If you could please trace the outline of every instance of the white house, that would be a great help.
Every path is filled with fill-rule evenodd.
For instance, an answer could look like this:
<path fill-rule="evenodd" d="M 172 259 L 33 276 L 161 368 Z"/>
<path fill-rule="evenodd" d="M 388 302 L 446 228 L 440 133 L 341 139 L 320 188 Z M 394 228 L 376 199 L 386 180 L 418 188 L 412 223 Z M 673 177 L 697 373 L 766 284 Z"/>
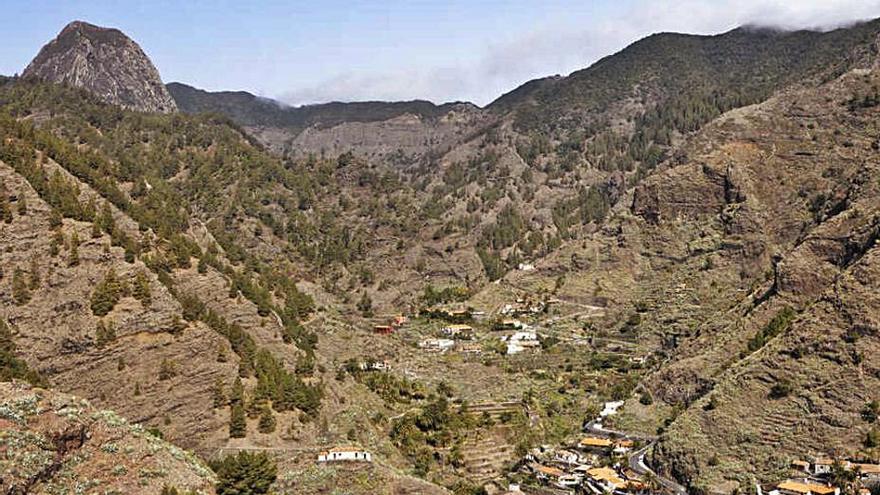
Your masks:
<path fill-rule="evenodd" d="M 620 408 L 624 405 L 624 401 L 614 401 L 612 402 L 606 402 L 603 409 L 600 413 L 600 417 L 605 417 L 613 415 L 617 413 Z"/>
<path fill-rule="evenodd" d="M 535 266 L 533 264 L 529 263 L 520 263 L 517 268 L 521 271 L 531 271 L 535 270 Z"/>
<path fill-rule="evenodd" d="M 382 360 L 384 361 L 367 361 L 360 364 L 360 369 L 364 371 L 387 371 L 391 370 L 391 366 L 388 361 Z"/>
<path fill-rule="evenodd" d="M 371 453 L 360 448 L 356 447 L 338 447 L 319 453 L 318 458 L 318 462 L 331 462 L 342 461 L 365 462 L 372 462 L 372 458 Z"/>
<path fill-rule="evenodd" d="M 530 348 L 534 348 L 541 345 L 535 332 L 523 331 L 518 331 L 512 335 L 503 337 L 501 338 L 502 342 L 506 342 L 507 346 L 507 354 L 510 355 L 518 353 Z"/>
<path fill-rule="evenodd" d="M 468 339 L 473 337 L 474 330 L 471 326 L 462 324 L 456 324 L 452 325 L 449 325 L 442 328 L 441 331 L 445 336 L 453 338 L 459 338 Z"/>
<path fill-rule="evenodd" d="M 434 338 L 430 339 L 425 339 L 419 343 L 419 347 L 428 350 L 433 351 L 444 352 L 454 347 L 455 341 L 451 339 Z"/>

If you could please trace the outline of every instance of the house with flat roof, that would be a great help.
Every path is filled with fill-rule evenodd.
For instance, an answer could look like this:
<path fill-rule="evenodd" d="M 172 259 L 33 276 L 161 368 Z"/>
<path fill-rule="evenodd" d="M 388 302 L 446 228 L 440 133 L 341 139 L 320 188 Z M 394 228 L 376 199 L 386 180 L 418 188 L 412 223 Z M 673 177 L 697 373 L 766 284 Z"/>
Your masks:
<path fill-rule="evenodd" d="M 441 328 L 441 333 L 447 337 L 457 339 L 472 339 L 474 334 L 474 330 L 471 326 L 463 324 L 452 324 Z"/>
<path fill-rule="evenodd" d="M 426 339 L 420 342 L 419 345 L 420 348 L 430 351 L 440 352 L 444 352 L 451 349 L 455 346 L 455 341 L 450 339 L 434 338 Z"/>
<path fill-rule="evenodd" d="M 335 462 L 339 461 L 343 462 L 347 461 L 352 462 L 372 462 L 372 457 L 371 453 L 358 447 L 348 446 L 341 447 L 336 447 L 318 454 L 318 462 Z"/>

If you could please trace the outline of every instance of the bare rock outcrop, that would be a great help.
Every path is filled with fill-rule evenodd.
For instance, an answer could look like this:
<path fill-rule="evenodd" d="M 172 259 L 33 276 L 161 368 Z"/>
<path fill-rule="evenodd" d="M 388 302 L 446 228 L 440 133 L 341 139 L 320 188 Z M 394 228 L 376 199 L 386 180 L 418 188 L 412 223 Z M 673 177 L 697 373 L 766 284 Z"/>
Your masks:
<path fill-rule="evenodd" d="M 215 475 L 193 455 L 161 440 L 141 427 L 129 423 L 114 412 L 99 410 L 81 398 L 37 388 L 18 382 L 0 382 L 0 452 L 4 453 L 0 466 L 0 492 L 11 494 L 28 493 L 32 494 L 59 493 L 58 489 L 77 487 L 76 492 L 160 494 L 165 486 L 207 494 L 214 494 Z"/>
<path fill-rule="evenodd" d="M 170 113 L 177 110 L 177 106 L 161 80 L 159 73 L 140 46 L 119 30 L 99 27 L 80 21 L 74 21 L 67 25 L 56 38 L 43 47 L 36 57 L 23 72 L 23 77 L 32 77 L 51 82 L 82 88 L 108 103 L 136 111 Z"/>

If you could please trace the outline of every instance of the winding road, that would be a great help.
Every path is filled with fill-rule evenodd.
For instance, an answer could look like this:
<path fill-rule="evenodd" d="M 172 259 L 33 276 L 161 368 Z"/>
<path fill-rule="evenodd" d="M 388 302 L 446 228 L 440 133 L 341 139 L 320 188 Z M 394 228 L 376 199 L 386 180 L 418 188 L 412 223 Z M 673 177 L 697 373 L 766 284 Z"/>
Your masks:
<path fill-rule="evenodd" d="M 647 442 L 645 446 L 629 454 L 627 458 L 628 467 L 633 471 L 642 477 L 653 476 L 664 489 L 675 495 L 687 495 L 687 491 L 685 487 L 681 485 L 674 480 L 661 476 L 648 466 L 646 462 L 646 454 L 655 444 L 657 440 L 656 436 L 637 435 L 615 430 L 608 429 L 598 426 L 598 421 L 594 420 L 585 424 L 583 428 L 584 432 L 601 435 L 613 435 L 635 440 Z"/>

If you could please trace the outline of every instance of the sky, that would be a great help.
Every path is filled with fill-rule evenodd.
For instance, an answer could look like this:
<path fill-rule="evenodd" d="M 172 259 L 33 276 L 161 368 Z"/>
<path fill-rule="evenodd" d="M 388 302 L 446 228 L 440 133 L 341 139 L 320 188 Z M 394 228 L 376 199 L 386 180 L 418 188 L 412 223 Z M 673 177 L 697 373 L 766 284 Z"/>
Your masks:
<path fill-rule="evenodd" d="M 0 74 L 19 74 L 36 53 L 70 21 L 79 20 L 120 29 L 140 44 L 159 70 L 165 82 L 179 81 L 207 90 L 243 90 L 295 105 L 331 101 L 390 100 L 470 101 L 482 106 L 530 79 L 558 74 L 566 75 L 653 33 L 670 31 L 700 34 L 717 34 L 748 23 L 793 29 L 806 28 L 830 29 L 857 21 L 880 17 L 880 0 L 435 0 L 201 1 L 0 0 L 0 11 L 6 19 L 0 32 Z"/>

